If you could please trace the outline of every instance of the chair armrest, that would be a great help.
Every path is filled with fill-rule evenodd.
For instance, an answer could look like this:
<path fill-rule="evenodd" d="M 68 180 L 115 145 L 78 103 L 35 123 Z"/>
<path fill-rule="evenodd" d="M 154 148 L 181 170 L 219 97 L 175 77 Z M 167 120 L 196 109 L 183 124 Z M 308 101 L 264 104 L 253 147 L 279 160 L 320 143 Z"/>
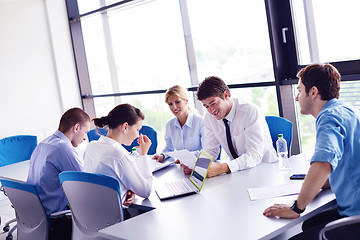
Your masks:
<path fill-rule="evenodd" d="M 336 220 L 329 223 L 320 231 L 319 235 L 319 239 L 327 239 L 324 233 L 333 229 L 348 225 L 354 224 L 356 223 L 360 223 L 360 215 L 356 215 L 356 216 L 347 217 Z"/>
<path fill-rule="evenodd" d="M 63 210 L 65 211 L 61 211 L 50 214 L 50 218 L 57 218 L 65 216 L 71 216 L 71 210 Z"/>

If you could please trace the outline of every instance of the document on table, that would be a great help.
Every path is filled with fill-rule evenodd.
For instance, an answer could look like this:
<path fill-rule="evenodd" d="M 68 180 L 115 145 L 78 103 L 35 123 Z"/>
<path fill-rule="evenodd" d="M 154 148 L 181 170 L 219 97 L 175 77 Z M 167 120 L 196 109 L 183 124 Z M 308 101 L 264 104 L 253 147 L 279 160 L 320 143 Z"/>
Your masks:
<path fill-rule="evenodd" d="M 182 163 L 190 168 L 193 168 L 197 159 L 194 154 L 185 149 L 186 150 L 181 150 L 172 152 L 168 152 L 167 154 L 176 159 L 179 159 L 181 163 Z"/>
<path fill-rule="evenodd" d="M 249 188 L 248 191 L 251 200 L 256 200 L 284 196 L 297 194 L 300 192 L 302 185 L 303 181 L 300 182 L 292 183 L 281 185 L 271 186 L 256 188 Z"/>

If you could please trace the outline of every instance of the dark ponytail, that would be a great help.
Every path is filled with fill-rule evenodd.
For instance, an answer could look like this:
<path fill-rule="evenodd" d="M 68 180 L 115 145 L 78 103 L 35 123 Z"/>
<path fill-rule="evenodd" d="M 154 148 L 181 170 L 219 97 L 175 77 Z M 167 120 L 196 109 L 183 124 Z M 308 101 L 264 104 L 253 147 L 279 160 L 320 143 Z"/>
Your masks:
<path fill-rule="evenodd" d="M 105 117 L 97 118 L 93 119 L 94 121 L 94 123 L 97 127 L 102 128 L 109 124 L 108 118 L 107 116 Z"/>
<path fill-rule="evenodd" d="M 112 110 L 111 110 L 107 116 L 99 118 L 94 118 L 94 124 L 98 127 L 102 128 L 106 126 L 108 126 L 110 130 L 111 129 L 117 128 L 120 124 L 121 125 L 126 122 L 131 126 L 137 123 L 140 119 L 143 121 L 145 117 L 141 110 L 129 104 L 121 104 L 117 106 Z"/>

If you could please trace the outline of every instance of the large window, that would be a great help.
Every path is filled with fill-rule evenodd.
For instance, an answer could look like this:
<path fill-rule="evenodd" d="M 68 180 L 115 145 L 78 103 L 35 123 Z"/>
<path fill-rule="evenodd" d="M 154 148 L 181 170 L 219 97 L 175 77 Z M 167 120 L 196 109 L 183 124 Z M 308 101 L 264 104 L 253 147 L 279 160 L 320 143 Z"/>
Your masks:
<path fill-rule="evenodd" d="M 293 153 L 299 153 L 302 145 L 303 151 L 311 151 L 315 143 L 314 117 L 299 115 L 293 92 L 297 71 L 305 65 L 320 62 L 330 62 L 338 68 L 344 80 L 341 85 L 341 99 L 355 106 L 360 107 L 359 96 L 360 62 L 360 31 L 356 28 L 360 23 L 360 16 L 357 12 L 360 7 L 359 0 L 283 0 L 255 0 L 249 1 L 227 0 L 222 1 L 208 0 L 79 0 L 66 0 L 67 4 L 75 54 L 85 110 L 90 111 L 94 115 L 101 116 L 107 114 L 116 104 L 128 102 L 142 109 L 146 114 L 145 124 L 152 125 L 159 133 L 159 151 L 163 146 L 164 127 L 167 121 L 173 117 L 164 101 L 164 91 L 177 83 L 191 89 L 188 95 L 191 104 L 202 115 L 204 111 L 201 104 L 195 100 L 194 89 L 207 76 L 214 75 L 222 78 L 230 85 L 232 96 L 260 106 L 266 115 L 280 115 L 292 121 L 294 134 L 292 149 Z"/>
<path fill-rule="evenodd" d="M 360 49 L 359 45 L 360 39 L 360 32 L 357 27 L 360 23 L 360 17 L 359 13 L 360 5 L 360 1 L 356 0 L 315 0 L 292 0 L 298 47 L 300 64 L 305 65 L 312 63 L 323 62 L 333 62 L 353 60 L 360 58 Z"/>
<path fill-rule="evenodd" d="M 265 7 L 263 0 L 242 1 L 234 0 L 223 0 L 220 5 L 218 0 L 197 0 L 195 1 L 188 1 L 189 16 L 194 46 L 199 79 L 204 79 L 204 77 L 211 75 L 222 77 L 229 84 L 263 82 L 274 81 L 273 67 L 272 62 L 268 29 L 267 25 Z"/>
<path fill-rule="evenodd" d="M 126 1 L 90 1 L 78 0 L 83 41 L 91 93 L 87 94 L 87 98 L 92 95 L 96 116 L 106 115 L 116 104 L 126 102 L 131 103 L 144 111 L 146 116 L 144 124 L 152 125 L 159 132 L 159 149 L 161 148 L 165 125 L 168 120 L 173 117 L 164 101 L 164 91 L 175 84 L 179 84 L 187 87 L 195 86 L 206 77 L 210 75 L 215 75 L 224 79 L 228 84 L 273 82 L 273 86 L 268 84 L 254 88 L 232 89 L 234 97 L 240 97 L 245 101 L 251 102 L 261 107 L 265 113 L 278 116 L 278 110 L 268 29 L 266 19 L 265 6 L 263 0 L 255 0 L 245 4 L 234 0 L 228 0 L 224 2 L 223 8 L 219 9 L 219 1 L 206 1 L 165 0 L 149 1 L 127 1 L 124 5 L 120 3 Z M 190 104 L 202 114 L 204 110 L 199 102 L 196 103 L 194 92 L 189 91 Z M 103 6 L 106 10 L 96 11 Z M 108 8 L 113 3 L 114 7 Z"/>

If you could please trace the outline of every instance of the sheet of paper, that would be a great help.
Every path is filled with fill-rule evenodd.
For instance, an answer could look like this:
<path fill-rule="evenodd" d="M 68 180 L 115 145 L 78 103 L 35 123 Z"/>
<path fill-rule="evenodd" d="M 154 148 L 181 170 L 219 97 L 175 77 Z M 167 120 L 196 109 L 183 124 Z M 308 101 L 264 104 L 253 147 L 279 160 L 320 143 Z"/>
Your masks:
<path fill-rule="evenodd" d="M 179 150 L 181 151 L 169 152 L 167 154 L 176 159 L 179 159 L 181 162 L 182 163 L 192 169 L 195 165 L 195 163 L 197 159 L 194 154 L 190 152 L 187 150 Z"/>
<path fill-rule="evenodd" d="M 249 188 L 248 191 L 251 200 L 256 200 L 284 196 L 298 194 L 300 191 L 303 181 L 300 182 L 292 183 L 281 185 L 264 187 L 256 188 Z"/>

